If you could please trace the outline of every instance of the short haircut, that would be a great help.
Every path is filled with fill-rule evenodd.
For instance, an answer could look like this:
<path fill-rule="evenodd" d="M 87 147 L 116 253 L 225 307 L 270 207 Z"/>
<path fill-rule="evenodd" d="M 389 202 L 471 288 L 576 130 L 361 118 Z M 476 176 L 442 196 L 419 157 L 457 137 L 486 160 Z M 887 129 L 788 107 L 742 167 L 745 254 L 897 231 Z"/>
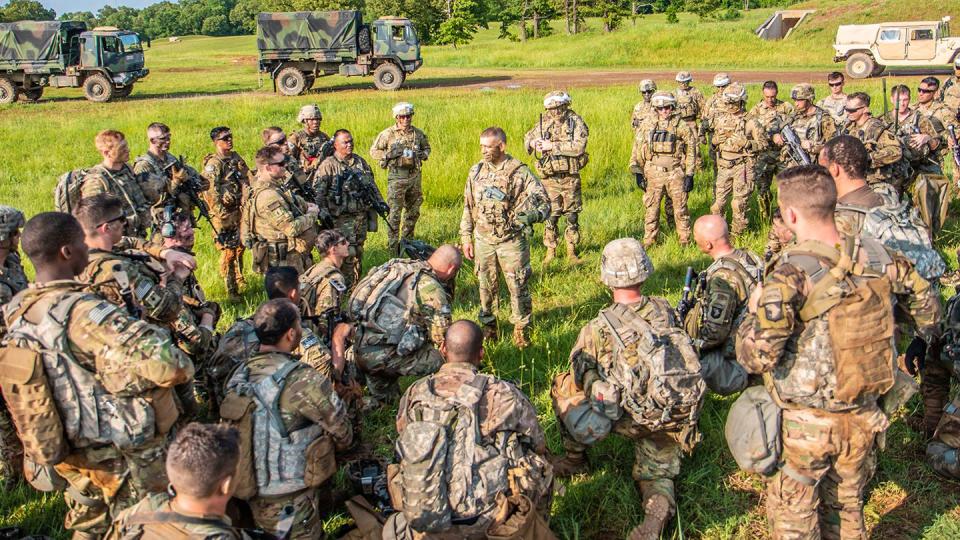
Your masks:
<path fill-rule="evenodd" d="M 838 80 L 842 81 L 844 80 L 844 76 L 843 72 L 835 71 L 828 74 L 827 79 L 828 82 L 833 82 Z"/>
<path fill-rule="evenodd" d="M 850 100 L 855 99 L 860 101 L 864 106 L 869 106 L 871 102 L 871 99 L 869 95 L 863 92 L 854 92 L 856 93 L 849 94 L 846 99 Z"/>
<path fill-rule="evenodd" d="M 936 88 L 940 88 L 940 81 L 937 77 L 931 76 L 923 78 L 920 82 L 924 84 L 930 85 Z"/>
<path fill-rule="evenodd" d="M 51 263 L 56 260 L 62 247 L 70 245 L 83 240 L 84 234 L 79 222 L 72 215 L 59 212 L 43 212 L 32 217 L 24 226 L 21 236 L 21 245 L 24 251 L 35 266 Z"/>
<path fill-rule="evenodd" d="M 147 137 L 152 138 L 153 134 L 157 134 L 162 135 L 170 133 L 170 128 L 165 124 L 159 122 L 155 122 L 150 124 L 147 128 Z"/>
<path fill-rule="evenodd" d="M 325 256 L 329 250 L 345 240 L 345 236 L 337 230 L 332 229 L 328 229 L 320 232 L 318 235 L 316 242 L 317 247 L 320 254 Z"/>
<path fill-rule="evenodd" d="M 909 96 L 911 93 L 910 88 L 905 85 L 900 84 L 893 86 L 889 95 L 893 96 L 905 94 Z"/>
<path fill-rule="evenodd" d="M 287 332 L 296 325 L 300 318 L 299 309 L 287 298 L 275 298 L 267 301 L 258 308 L 253 317 L 255 332 L 260 343 L 266 345 L 276 345 L 283 336 Z"/>
<path fill-rule="evenodd" d="M 221 482 L 228 477 L 234 475 L 239 461 L 240 445 L 240 437 L 236 428 L 221 424 L 202 424 L 193 422 L 180 430 L 167 451 L 166 470 L 169 479 L 176 493 L 198 498 L 205 498 L 213 496 Z"/>
<path fill-rule="evenodd" d="M 264 282 L 265 290 L 269 299 L 288 298 L 288 293 L 299 286 L 299 275 L 297 270 L 290 266 L 276 266 L 269 267 L 265 275 Z"/>
<path fill-rule="evenodd" d="M 787 169 L 777 176 L 779 207 L 791 207 L 807 219 L 818 221 L 833 220 L 837 201 L 837 194 L 836 185 L 826 169 L 818 165 L 802 165 Z"/>
<path fill-rule="evenodd" d="M 231 131 L 229 127 L 225 126 L 219 126 L 212 129 L 210 133 L 210 138 L 214 141 L 218 140 L 222 135 Z"/>
<path fill-rule="evenodd" d="M 464 320 L 459 320 L 452 323 L 446 332 L 444 343 L 448 362 L 473 362 L 477 360 L 483 348 L 483 337 L 481 328 L 474 321 Z"/>
<path fill-rule="evenodd" d="M 333 139 L 335 140 L 342 134 L 352 135 L 350 131 L 346 129 L 340 128 L 335 131 L 333 135 Z"/>
<path fill-rule="evenodd" d="M 117 214 L 123 214 L 123 201 L 118 197 L 110 193 L 101 193 L 90 197 L 85 197 L 79 201 L 73 211 L 74 216 L 87 233 L 94 231 L 97 227 L 104 223 L 117 217 Z"/>
<path fill-rule="evenodd" d="M 492 126 L 487 128 L 481 133 L 480 138 L 486 138 L 491 137 L 495 138 L 501 142 L 505 144 L 507 141 L 507 136 L 505 131 L 501 127 L 497 126 Z"/>
<path fill-rule="evenodd" d="M 108 152 L 116 149 L 121 143 L 125 141 L 125 137 L 122 132 L 108 129 L 99 132 L 95 138 L 95 146 L 99 152 Z"/>
<path fill-rule="evenodd" d="M 850 177 L 856 179 L 864 179 L 869 166 L 869 155 L 863 143 L 855 137 L 848 135 L 840 135 L 826 142 L 823 148 L 824 155 L 828 163 L 838 165 Z"/>
<path fill-rule="evenodd" d="M 265 146 L 258 150 L 255 156 L 255 163 L 257 167 L 261 167 L 269 162 L 273 161 L 275 156 L 284 153 L 280 149 L 274 146 Z"/>
<path fill-rule="evenodd" d="M 264 145 L 267 145 L 274 136 L 274 135 L 283 133 L 283 129 L 277 126 L 272 126 L 264 129 L 261 133 L 262 141 Z"/>
<path fill-rule="evenodd" d="M 778 86 L 776 82 L 771 80 L 768 80 L 763 83 L 762 89 L 764 90 L 771 89 L 779 91 L 778 90 Z"/>

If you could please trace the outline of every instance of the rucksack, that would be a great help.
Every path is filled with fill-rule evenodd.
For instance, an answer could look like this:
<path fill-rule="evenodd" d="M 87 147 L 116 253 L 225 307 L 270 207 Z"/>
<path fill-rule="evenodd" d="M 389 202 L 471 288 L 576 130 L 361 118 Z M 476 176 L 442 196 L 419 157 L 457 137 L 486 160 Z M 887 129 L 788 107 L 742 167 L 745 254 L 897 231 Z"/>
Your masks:
<path fill-rule="evenodd" d="M 55 208 L 58 212 L 71 213 L 73 209 L 81 199 L 81 189 L 83 181 L 89 170 L 80 168 L 70 171 L 60 176 L 54 190 L 54 198 Z"/>
<path fill-rule="evenodd" d="M 601 367 L 601 376 L 619 387 L 622 408 L 629 413 L 636 423 L 652 431 L 678 430 L 688 426 L 696 425 L 704 398 L 706 386 L 700 374 L 701 368 L 698 356 L 689 338 L 680 328 L 672 326 L 656 329 L 625 304 L 615 304 L 600 312 L 600 319 L 612 334 L 614 355 L 611 365 Z"/>
<path fill-rule="evenodd" d="M 960 292 L 948 300 L 944 309 L 943 330 L 943 345 L 942 362 L 952 373 L 956 377 L 960 372 Z"/>
<path fill-rule="evenodd" d="M 419 348 L 424 342 L 426 338 L 413 319 L 416 303 L 416 289 L 423 274 L 430 271 L 429 266 L 425 262 L 400 259 L 392 259 L 385 264 L 371 270 L 366 277 L 358 283 L 350 299 L 348 307 L 350 315 L 363 328 L 363 332 L 378 335 L 377 343 L 394 346 L 401 356 L 409 354 Z"/>
<path fill-rule="evenodd" d="M 740 469 L 746 472 L 770 475 L 779 468 L 782 449 L 781 427 L 782 419 L 782 410 L 765 387 L 760 385 L 750 387 L 743 391 L 730 408 L 725 425 L 725 438 L 729 448 Z"/>

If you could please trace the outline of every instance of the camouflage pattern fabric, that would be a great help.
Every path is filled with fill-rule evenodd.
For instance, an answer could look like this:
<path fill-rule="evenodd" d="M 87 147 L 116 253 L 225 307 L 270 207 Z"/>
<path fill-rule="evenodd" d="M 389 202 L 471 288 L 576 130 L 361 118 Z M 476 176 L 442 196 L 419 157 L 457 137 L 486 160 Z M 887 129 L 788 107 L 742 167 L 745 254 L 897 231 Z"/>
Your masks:
<path fill-rule="evenodd" d="M 747 214 L 749 199 L 753 189 L 754 171 L 751 165 L 756 146 L 753 141 L 761 140 L 764 136 L 757 123 L 747 119 L 746 114 L 739 105 L 731 106 L 725 102 L 722 109 L 718 103 L 711 118 L 705 121 L 713 134 L 712 143 L 715 150 L 715 163 L 717 168 L 715 188 L 715 199 L 709 211 L 713 214 L 724 215 L 727 202 L 733 193 L 732 210 L 732 225 L 731 230 L 734 235 L 742 234 L 749 225 Z"/>
<path fill-rule="evenodd" d="M 803 116 L 797 111 L 785 118 L 785 122 L 792 127 L 799 139 L 802 147 L 810 158 L 812 163 L 816 163 L 820 152 L 825 142 L 837 135 L 837 126 L 830 114 L 826 111 L 817 107 L 810 107 Z M 792 159 L 785 149 L 782 154 L 782 159 L 785 168 L 802 165 Z"/>
<path fill-rule="evenodd" d="M 942 166 L 938 161 L 934 151 L 930 149 L 929 145 L 925 145 L 918 150 L 910 147 L 910 137 L 914 134 L 928 135 L 933 141 L 942 138 L 942 129 L 937 129 L 932 118 L 922 113 L 917 108 L 909 109 L 907 116 L 897 120 L 898 130 L 894 135 L 899 140 L 902 150 L 902 159 L 908 162 L 913 173 L 911 177 L 905 180 L 904 185 L 910 185 L 919 173 L 942 174 Z M 887 123 L 891 132 L 893 132 L 895 111 L 890 111 L 882 120 Z"/>
<path fill-rule="evenodd" d="M 202 194 L 210 212 L 211 220 L 219 235 L 214 234 L 215 246 L 220 252 L 219 271 L 224 280 L 229 294 L 237 294 L 243 282 L 243 256 L 244 248 L 240 241 L 239 233 L 242 207 L 249 192 L 252 175 L 246 163 L 238 153 L 231 151 L 223 157 L 217 153 L 211 153 L 204 157 L 202 175 L 209 184 L 209 188 Z"/>
<path fill-rule="evenodd" d="M 149 152 L 136 158 L 133 168 L 134 172 L 139 178 L 145 194 L 152 207 L 154 223 L 162 222 L 164 209 L 168 205 L 172 205 L 193 218 L 195 211 L 194 205 L 187 195 L 179 193 L 181 188 L 176 179 L 171 179 L 171 168 L 176 166 L 177 158 L 168 152 L 162 158 Z M 209 189 L 210 184 L 207 178 L 201 175 L 193 168 L 184 163 L 184 178 L 191 178 L 198 186 L 201 193 Z"/>
<path fill-rule="evenodd" d="M 269 533 L 292 540 L 313 540 L 324 537 L 323 523 L 321 522 L 316 488 L 310 488 L 289 496 L 279 497 L 257 497 L 248 501 L 254 521 L 258 527 Z M 293 525 L 287 536 L 283 536 L 280 526 L 286 523 L 287 513 L 291 508 L 293 512 Z"/>
<path fill-rule="evenodd" d="M 926 450 L 927 462 L 936 472 L 949 478 L 960 479 L 960 462 L 958 462 L 958 451 L 960 451 L 960 397 L 946 405 L 932 440 L 928 444 Z"/>
<path fill-rule="evenodd" d="M 8 413 L 2 395 L 0 395 L 0 474 L 3 478 L 2 485 L 11 490 L 18 479 L 23 477 L 22 472 L 23 449 L 14 424 Z M 12 297 L 29 286 L 18 252 L 10 252 L 0 267 L 0 309 L 9 303 Z M 4 337 L 6 330 L 6 324 L 3 317 L 0 317 L 0 341 Z"/>
<path fill-rule="evenodd" d="M 80 189 L 80 198 L 91 197 L 101 193 L 109 193 L 120 197 L 124 202 L 124 213 L 127 219 L 124 231 L 124 236 L 146 238 L 149 230 L 153 227 L 153 220 L 151 212 L 151 203 L 146 193 L 159 193 L 159 188 L 155 186 L 145 186 L 141 180 L 126 163 L 117 171 L 107 170 L 103 165 L 99 164 L 87 171 Z"/>
<path fill-rule="evenodd" d="M 128 299 L 132 301 L 136 309 L 142 310 L 142 318 L 163 325 L 171 324 L 177 318 L 182 306 L 183 284 L 173 273 L 167 273 L 163 264 L 142 252 L 107 252 L 93 248 L 89 253 L 89 264 L 78 279 L 88 284 L 90 290 L 106 299 L 115 305 L 126 308 Z M 123 280 L 130 284 L 127 289 L 122 284 Z"/>
<path fill-rule="evenodd" d="M 29 282 L 22 265 L 19 253 L 15 252 L 10 252 L 0 267 L 0 308 L 5 305 L 12 299 L 14 295 L 27 288 Z M 0 338 L 1 340 L 6 330 L 5 322 L 0 317 Z"/>
<path fill-rule="evenodd" d="M 311 316 L 321 315 L 331 309 L 335 309 L 339 313 L 343 305 L 344 296 L 347 291 L 346 280 L 342 272 L 327 259 L 323 259 L 300 276 L 300 293 L 304 315 Z M 322 321 L 315 321 L 310 325 L 322 335 L 327 333 L 326 323 Z"/>
<path fill-rule="evenodd" d="M 404 130 L 395 125 L 384 130 L 378 135 L 370 149 L 371 158 L 378 162 L 380 167 L 387 170 L 387 203 L 390 208 L 388 219 L 388 251 L 392 254 L 396 254 L 400 239 L 409 240 L 414 238 L 416 224 L 420 214 L 420 207 L 423 201 L 422 186 L 422 162 L 430 156 L 431 149 L 428 139 L 421 129 L 411 126 L 408 130 Z"/>
<path fill-rule="evenodd" d="M 248 537 L 231 526 L 230 519 L 226 516 L 195 514 L 186 513 L 173 507 L 170 495 L 166 493 L 155 493 L 148 496 L 120 513 L 116 518 L 112 527 L 105 537 L 105 540 L 129 540 L 135 538 L 166 538 L 178 540 L 184 540 L 192 538 L 202 538 L 206 540 L 244 540 Z"/>
<path fill-rule="evenodd" d="M 867 149 L 870 159 L 866 180 L 871 183 L 880 182 L 887 182 L 901 190 L 903 185 L 902 175 L 898 175 L 894 167 L 902 158 L 903 152 L 899 142 L 887 127 L 884 121 L 878 118 L 869 117 L 862 126 L 858 126 L 848 121 L 844 126 L 842 133 L 853 136 L 860 140 Z"/>
<path fill-rule="evenodd" d="M 936 95 L 936 100 L 942 103 L 953 112 L 955 117 L 960 109 L 960 77 L 955 75 L 946 79 L 939 89 Z"/>
<path fill-rule="evenodd" d="M 299 161 L 301 168 L 305 171 L 310 172 L 317 168 L 321 163 L 321 151 L 323 147 L 331 138 L 324 132 L 319 130 L 315 133 L 308 133 L 306 129 L 302 129 L 291 134 L 288 141 L 291 156 L 295 159 Z"/>
<path fill-rule="evenodd" d="M 646 124 L 656 121 L 656 112 L 652 105 L 649 101 L 642 101 L 635 104 L 631 117 L 631 125 L 636 133 L 643 129 Z"/>
<path fill-rule="evenodd" d="M 838 99 L 830 95 L 817 101 L 816 106 L 830 114 L 831 117 L 836 125 L 843 125 L 846 121 L 846 114 L 845 109 L 847 97 L 844 93 Z"/>
<path fill-rule="evenodd" d="M 755 121 L 766 135 L 764 143 L 756 156 L 754 180 L 760 205 L 761 215 L 764 221 L 769 219 L 772 201 L 771 187 L 774 177 L 783 167 L 780 161 L 780 151 L 769 144 L 771 132 L 778 129 L 783 123 L 785 118 L 793 114 L 794 110 L 792 105 L 777 99 L 773 107 L 768 106 L 762 99 L 751 109 L 748 116 Z"/>
<path fill-rule="evenodd" d="M 253 246 L 254 260 L 254 270 L 264 274 L 269 266 L 291 266 L 302 272 L 312 265 L 312 251 L 316 236 L 316 215 L 307 211 L 307 202 L 284 189 L 281 184 L 282 180 L 276 180 L 258 176 L 253 184 L 252 193 L 248 201 L 241 235 L 245 245 Z"/>

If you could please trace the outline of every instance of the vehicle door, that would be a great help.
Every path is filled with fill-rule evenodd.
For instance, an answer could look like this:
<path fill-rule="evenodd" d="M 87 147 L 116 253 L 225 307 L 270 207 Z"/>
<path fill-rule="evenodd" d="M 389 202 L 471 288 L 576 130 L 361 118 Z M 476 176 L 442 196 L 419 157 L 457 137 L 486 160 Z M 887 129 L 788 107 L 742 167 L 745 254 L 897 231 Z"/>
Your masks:
<path fill-rule="evenodd" d="M 904 60 L 907 55 L 907 50 L 906 29 L 902 27 L 882 27 L 879 32 L 877 40 L 877 47 L 880 58 L 884 60 Z"/>
<path fill-rule="evenodd" d="M 907 29 L 908 33 L 907 59 L 912 60 L 931 60 L 935 58 L 936 54 L 935 26 L 928 27 L 923 27 Z"/>

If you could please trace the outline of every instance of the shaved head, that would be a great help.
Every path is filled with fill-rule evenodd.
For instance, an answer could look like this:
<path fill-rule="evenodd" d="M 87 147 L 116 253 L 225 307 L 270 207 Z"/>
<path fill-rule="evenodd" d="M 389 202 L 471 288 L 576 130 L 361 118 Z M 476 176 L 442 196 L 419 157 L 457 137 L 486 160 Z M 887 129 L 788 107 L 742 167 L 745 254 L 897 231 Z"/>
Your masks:
<path fill-rule="evenodd" d="M 443 244 L 436 249 L 427 260 L 428 263 L 434 271 L 443 281 L 447 281 L 455 276 L 462 264 L 462 254 L 458 248 L 450 244 Z"/>
<path fill-rule="evenodd" d="M 446 332 L 443 346 L 443 350 L 447 362 L 464 362 L 479 365 L 482 357 L 483 347 L 483 337 L 481 328 L 474 322 L 466 320 L 458 320 L 451 324 Z"/>
<path fill-rule="evenodd" d="M 721 215 L 711 214 L 707 214 L 697 219 L 694 225 L 694 239 L 699 249 L 704 253 L 713 257 L 725 255 L 733 250 L 730 241 L 729 230 L 725 220 Z"/>

